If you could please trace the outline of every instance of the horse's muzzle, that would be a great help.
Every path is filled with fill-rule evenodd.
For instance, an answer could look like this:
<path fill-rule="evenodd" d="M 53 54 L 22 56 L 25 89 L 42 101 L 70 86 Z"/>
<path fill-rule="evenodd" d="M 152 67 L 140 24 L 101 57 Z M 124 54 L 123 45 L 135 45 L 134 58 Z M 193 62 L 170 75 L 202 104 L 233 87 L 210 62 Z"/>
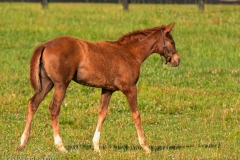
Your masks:
<path fill-rule="evenodd" d="M 172 63 L 171 61 L 171 66 L 174 67 L 178 67 L 180 64 L 180 59 L 176 60 L 175 59 Z"/>
<path fill-rule="evenodd" d="M 170 63 L 172 67 L 176 67 L 180 65 L 180 56 L 179 58 L 178 54 L 174 54 L 171 59 Z"/>

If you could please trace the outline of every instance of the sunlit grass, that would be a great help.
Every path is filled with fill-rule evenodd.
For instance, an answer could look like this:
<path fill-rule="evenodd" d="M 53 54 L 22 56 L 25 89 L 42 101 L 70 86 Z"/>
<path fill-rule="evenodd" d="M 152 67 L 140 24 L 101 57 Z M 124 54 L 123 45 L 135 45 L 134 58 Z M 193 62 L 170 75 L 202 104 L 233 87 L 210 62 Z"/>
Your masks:
<path fill-rule="evenodd" d="M 239 63 L 240 57 L 240 26 L 239 15 L 240 7 L 236 5 L 206 5 L 205 12 L 201 13 L 195 5 L 138 5 L 130 4 L 130 11 L 124 12 L 120 4 L 110 4 L 50 3 L 48 9 L 42 10 L 41 5 L 33 3 L 0 3 L 0 71 L 1 75 L 0 82 L 0 123 L 0 156 L 15 158 L 19 157 L 38 158 L 51 157 L 61 159 L 208 159 L 237 159 L 240 155 L 239 107 L 240 103 L 239 91 L 240 75 Z M 138 100 L 144 129 L 149 145 L 154 152 L 147 156 L 138 144 L 136 131 L 124 96 L 119 92 L 114 93 L 110 103 L 108 116 L 101 134 L 100 146 L 102 153 L 101 157 L 93 152 L 91 140 L 95 130 L 97 119 L 97 110 L 100 100 L 101 90 L 82 86 L 72 82 L 69 87 L 62 107 L 60 121 L 63 140 L 70 153 L 61 155 L 54 147 L 48 106 L 51 100 L 52 92 L 48 95 L 39 108 L 33 122 L 33 126 L 30 141 L 24 151 L 19 153 L 15 151 L 24 127 L 27 102 L 33 93 L 29 81 L 29 62 L 32 52 L 37 45 L 55 37 L 65 35 L 73 36 L 90 41 L 116 40 L 119 36 L 137 29 L 149 28 L 160 25 L 172 23 L 176 23 L 172 34 L 176 42 L 177 49 L 181 57 L 181 65 L 177 68 L 163 65 L 159 55 L 153 55 L 143 63 L 141 68 L 142 72 L 138 84 Z"/>

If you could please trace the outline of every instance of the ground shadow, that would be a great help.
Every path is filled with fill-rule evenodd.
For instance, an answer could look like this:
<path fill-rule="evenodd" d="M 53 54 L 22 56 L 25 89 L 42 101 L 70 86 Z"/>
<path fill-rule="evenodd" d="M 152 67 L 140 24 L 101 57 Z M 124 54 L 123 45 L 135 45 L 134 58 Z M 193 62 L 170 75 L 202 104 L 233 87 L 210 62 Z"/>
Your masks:
<path fill-rule="evenodd" d="M 77 150 L 81 148 L 87 150 L 91 150 L 94 148 L 90 145 L 86 144 L 79 144 L 75 145 L 67 145 L 66 148 L 68 151 L 75 150 Z"/>
<path fill-rule="evenodd" d="M 180 145 L 164 146 L 150 146 L 151 150 L 154 151 L 169 150 L 178 150 L 186 148 L 198 147 L 207 148 L 220 148 L 220 144 L 201 144 L 199 145 Z"/>
<path fill-rule="evenodd" d="M 219 144 L 200 144 L 198 145 L 179 145 L 161 146 L 150 146 L 151 149 L 154 153 L 154 151 L 171 150 L 178 150 L 186 148 L 198 147 L 209 148 L 219 148 L 222 146 Z M 117 150 L 122 150 L 126 151 L 133 150 L 142 150 L 142 148 L 141 146 L 137 146 L 121 145 L 109 145 L 107 146 L 103 145 L 105 146 L 99 146 L 101 147 L 99 148 L 103 150 L 109 148 L 113 148 Z M 92 145 L 88 144 L 78 144 L 76 145 L 70 145 L 66 146 L 66 149 L 70 151 L 73 150 L 77 150 L 81 148 L 87 150 L 93 150 L 93 149 Z"/>

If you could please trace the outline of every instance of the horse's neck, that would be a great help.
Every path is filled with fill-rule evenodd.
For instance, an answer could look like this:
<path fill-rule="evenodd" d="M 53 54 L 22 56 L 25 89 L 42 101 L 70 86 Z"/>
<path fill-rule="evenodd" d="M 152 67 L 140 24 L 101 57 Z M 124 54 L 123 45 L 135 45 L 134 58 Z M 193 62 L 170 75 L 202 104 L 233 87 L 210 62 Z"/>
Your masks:
<path fill-rule="evenodd" d="M 156 47 L 156 45 L 159 40 L 157 36 L 155 35 L 157 34 L 153 34 L 151 35 L 150 35 L 142 39 L 130 46 L 131 47 L 131 51 L 132 53 L 135 57 L 135 58 L 138 62 L 140 64 L 151 55 L 154 51 Z"/>

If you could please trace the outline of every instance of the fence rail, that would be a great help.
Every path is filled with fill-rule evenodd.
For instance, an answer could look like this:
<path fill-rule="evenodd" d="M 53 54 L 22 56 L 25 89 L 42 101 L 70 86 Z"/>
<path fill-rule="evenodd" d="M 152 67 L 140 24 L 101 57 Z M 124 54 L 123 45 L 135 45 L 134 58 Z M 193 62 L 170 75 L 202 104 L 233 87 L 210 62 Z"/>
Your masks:
<path fill-rule="evenodd" d="M 198 0 L 129 0 L 130 3 L 137 3 L 144 4 L 142 3 L 160 4 L 196 4 Z M 48 0 L 51 2 L 80 2 L 97 3 L 120 3 L 124 0 Z M 240 4 L 240 0 L 205 0 L 205 4 Z M 0 2 L 41 2 L 41 0 L 0 0 Z"/>

